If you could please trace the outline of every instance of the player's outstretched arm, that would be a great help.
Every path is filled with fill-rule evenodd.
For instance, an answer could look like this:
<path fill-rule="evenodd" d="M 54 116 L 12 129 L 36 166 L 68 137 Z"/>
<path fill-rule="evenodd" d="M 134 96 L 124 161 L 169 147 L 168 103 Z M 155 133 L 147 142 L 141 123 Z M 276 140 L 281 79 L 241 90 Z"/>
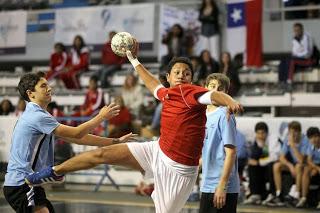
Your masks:
<path fill-rule="evenodd" d="M 223 92 L 216 91 L 211 93 L 211 100 L 212 104 L 220 106 L 227 106 L 228 108 L 229 113 L 238 113 L 243 112 L 243 108 L 240 103 L 235 100 L 230 96 L 227 94 Z"/>
<path fill-rule="evenodd" d="M 127 57 L 130 62 L 139 75 L 140 77 L 143 81 L 148 90 L 153 94 L 155 89 L 157 88 L 157 86 L 161 84 L 159 80 L 155 77 L 139 62 L 137 58 L 136 58 L 132 55 L 131 51 L 128 50 L 126 53 L 127 53 Z"/>
<path fill-rule="evenodd" d="M 109 138 L 88 134 L 83 137 L 79 139 L 73 138 L 60 138 L 63 140 L 70 143 L 74 143 L 80 145 L 99 146 L 107 146 L 120 143 L 124 143 L 129 141 L 133 141 L 137 135 L 132 133 L 130 133 L 118 138 Z"/>
<path fill-rule="evenodd" d="M 61 124 L 55 129 L 53 133 L 57 136 L 59 137 L 66 138 L 76 138 L 80 139 L 86 135 L 99 125 L 102 121 L 111 119 L 113 117 L 118 115 L 120 110 L 119 111 L 119 106 L 113 103 L 108 106 L 103 107 L 100 111 L 95 117 L 88 121 L 76 127 L 73 127 Z"/>

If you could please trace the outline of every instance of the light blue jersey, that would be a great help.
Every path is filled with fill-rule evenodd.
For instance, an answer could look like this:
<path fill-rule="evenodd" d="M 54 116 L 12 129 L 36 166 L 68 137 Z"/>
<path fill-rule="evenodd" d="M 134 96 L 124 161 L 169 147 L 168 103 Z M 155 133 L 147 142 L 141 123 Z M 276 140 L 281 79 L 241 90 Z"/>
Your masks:
<path fill-rule="evenodd" d="M 207 113 L 206 135 L 202 152 L 202 177 L 201 192 L 210 193 L 214 193 L 217 186 L 219 182 L 221 177 L 225 159 L 226 155 L 225 150 L 224 152 L 225 145 L 229 145 L 236 146 L 236 124 L 234 116 L 232 114 L 228 122 L 226 115 L 226 107 L 218 107 L 215 111 Z M 227 186 L 226 184 L 227 193 L 239 193 L 239 181 L 237 160 L 236 160 L 231 172 Z"/>
<path fill-rule="evenodd" d="M 27 175 L 53 165 L 54 161 L 54 140 L 52 132 L 59 124 L 55 118 L 35 103 L 29 102 L 23 114 L 22 114 L 17 122 L 13 132 L 12 141 L 8 164 L 7 172 L 5 178 L 4 186 L 19 186 L 25 183 L 24 179 Z"/>
<path fill-rule="evenodd" d="M 303 155 L 307 155 L 307 151 L 310 145 L 308 140 L 306 136 L 304 135 L 302 135 L 301 140 L 299 144 L 296 144 L 296 146 L 299 152 Z M 281 154 L 285 155 L 290 154 L 291 158 L 292 156 L 293 163 L 297 163 L 297 160 L 294 154 L 292 149 L 290 148 L 289 143 L 287 138 L 282 145 Z"/>
<path fill-rule="evenodd" d="M 307 152 L 307 155 L 310 156 L 314 164 L 320 165 L 320 148 L 316 148 L 314 145 L 310 145 Z"/>

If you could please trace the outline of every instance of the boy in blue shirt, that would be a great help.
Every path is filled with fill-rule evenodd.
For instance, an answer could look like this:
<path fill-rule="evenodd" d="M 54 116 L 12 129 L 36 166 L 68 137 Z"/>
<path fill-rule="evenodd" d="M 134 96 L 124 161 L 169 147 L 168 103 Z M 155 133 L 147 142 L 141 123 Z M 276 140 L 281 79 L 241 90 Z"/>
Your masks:
<path fill-rule="evenodd" d="M 240 186 L 239 181 L 236 151 L 236 137 L 237 133 L 236 128 L 236 122 L 233 115 L 227 116 L 227 108 L 214 105 L 208 105 L 207 110 L 206 135 L 202 152 L 202 182 L 200 190 L 202 193 L 200 203 L 200 213 L 236 213 L 237 201 Z M 208 76 L 206 82 L 206 88 L 213 91 L 227 92 L 230 84 L 230 81 L 228 77 L 219 73 L 215 73 Z"/>
<path fill-rule="evenodd" d="M 87 134 L 92 130 L 99 125 L 102 121 L 107 120 L 115 116 L 119 113 L 119 107 L 114 104 L 102 108 L 96 117 L 76 127 L 67 126 L 59 123 L 46 109 L 51 100 L 52 90 L 47 81 L 43 72 L 29 73 L 21 77 L 18 87 L 19 93 L 28 103 L 24 112 L 17 122 L 13 132 L 12 141 L 6 176 L 3 189 L 5 198 L 14 210 L 19 213 L 44 212 L 54 212 L 52 205 L 47 199 L 44 189 L 40 186 L 30 187 L 25 183 L 25 177 L 31 174 L 54 164 L 54 135 L 60 137 L 64 140 L 73 143 L 85 145 L 104 146 L 119 142 L 125 142 L 132 134 L 126 135 L 119 139 L 105 138 Z M 54 176 L 54 181 L 59 182 L 64 181 L 63 176 Z"/>
<path fill-rule="evenodd" d="M 302 195 L 299 201 L 296 206 L 297 208 L 305 207 L 307 200 L 307 196 L 311 179 L 315 180 L 316 181 L 314 182 L 319 184 L 320 176 L 320 131 L 318 127 L 310 127 L 307 131 L 307 136 L 309 140 L 310 144 L 308 148 L 307 155 L 307 165 L 304 169 L 302 179 Z M 317 208 L 318 209 L 320 209 L 320 203 L 319 201 Z"/>
<path fill-rule="evenodd" d="M 295 199 L 299 199 L 300 195 L 301 183 L 304 165 L 304 162 L 306 158 L 306 152 L 309 145 L 308 139 L 301 133 L 301 124 L 296 121 L 291 121 L 288 126 L 288 138 L 284 142 L 282 146 L 280 157 L 278 162 L 273 165 L 273 172 L 276 191 L 276 197 L 266 205 L 277 206 L 284 206 L 283 199 L 283 195 L 281 194 L 282 186 L 282 171 L 289 171 L 295 180 L 295 189 L 291 191 L 289 195 Z"/>

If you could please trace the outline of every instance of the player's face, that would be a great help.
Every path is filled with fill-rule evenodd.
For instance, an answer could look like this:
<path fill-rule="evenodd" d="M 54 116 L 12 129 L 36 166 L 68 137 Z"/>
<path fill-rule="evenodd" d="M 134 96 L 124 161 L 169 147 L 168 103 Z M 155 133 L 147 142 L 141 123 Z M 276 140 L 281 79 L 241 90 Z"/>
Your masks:
<path fill-rule="evenodd" d="M 35 87 L 35 91 L 27 91 L 29 96 L 30 100 L 39 103 L 49 104 L 51 102 L 51 98 L 52 94 L 51 95 L 52 90 L 47 81 L 45 78 L 41 78 L 38 82 Z"/>
<path fill-rule="evenodd" d="M 170 73 L 168 74 L 167 75 L 167 80 L 169 83 L 171 87 L 173 87 L 179 84 L 191 83 L 192 81 L 192 72 L 187 64 L 183 63 L 176 63 L 172 68 Z"/>
<path fill-rule="evenodd" d="M 208 90 L 213 91 L 220 91 L 225 92 L 224 89 L 219 83 L 216 79 L 212 79 L 206 87 Z"/>
<path fill-rule="evenodd" d="M 263 130 L 257 130 L 256 133 L 256 140 L 258 141 L 265 142 L 267 137 L 267 132 Z"/>

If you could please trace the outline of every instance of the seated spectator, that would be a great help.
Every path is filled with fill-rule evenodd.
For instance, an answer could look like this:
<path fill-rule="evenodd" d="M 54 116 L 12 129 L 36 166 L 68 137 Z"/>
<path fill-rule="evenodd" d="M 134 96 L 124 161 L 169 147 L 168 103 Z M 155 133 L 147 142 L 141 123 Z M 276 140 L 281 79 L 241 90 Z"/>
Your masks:
<path fill-rule="evenodd" d="M 129 133 L 133 131 L 132 124 L 132 117 L 128 109 L 124 104 L 124 102 L 122 96 L 116 96 L 114 101 L 115 103 L 116 104 L 120 106 L 120 110 L 119 114 L 115 117 L 111 118 L 108 123 L 108 133 L 109 131 L 108 137 L 113 138 L 117 138 Z"/>
<path fill-rule="evenodd" d="M 219 65 L 217 61 L 213 58 L 211 56 L 210 52 L 207 50 L 203 50 L 200 55 L 200 66 L 199 70 L 198 81 L 197 83 L 202 86 L 204 86 L 205 80 L 209 74 L 214 73 L 218 73 L 219 71 Z"/>
<path fill-rule="evenodd" d="M 64 73 L 62 72 L 66 71 L 66 66 L 68 58 L 68 57 L 65 46 L 61 43 L 59 42 L 54 45 L 54 51 L 51 55 L 50 60 L 50 69 L 48 73 L 46 75 L 46 79 L 49 81 L 60 75 L 58 74 Z"/>
<path fill-rule="evenodd" d="M 10 100 L 8 99 L 3 99 L 0 104 L 0 115 L 9 115 L 14 112 L 14 107 Z"/>
<path fill-rule="evenodd" d="M 74 116 L 92 116 L 99 112 L 99 111 L 105 104 L 104 97 L 104 93 L 101 88 L 98 88 L 98 78 L 95 76 L 91 76 L 89 81 L 89 85 L 88 90 L 86 93 L 85 100 L 84 104 L 80 107 L 80 111 L 77 112 L 72 115 Z"/>
<path fill-rule="evenodd" d="M 292 84 L 295 72 L 298 67 L 303 68 L 311 67 L 317 65 L 319 61 L 319 52 L 314 43 L 312 38 L 308 32 L 304 32 L 304 26 L 300 23 L 295 23 L 293 27 L 294 33 L 294 37 L 292 41 L 292 51 L 291 58 L 286 62 L 280 63 L 279 72 L 279 81 L 283 80 L 287 76 L 287 84 L 288 84 L 286 89 L 290 91 L 292 90 Z M 286 71 L 288 73 L 282 73 Z"/>
<path fill-rule="evenodd" d="M 283 199 L 284 195 L 282 193 L 282 171 L 288 171 L 292 176 L 295 180 L 295 188 L 289 195 L 296 199 L 299 199 L 300 195 L 302 175 L 303 174 L 304 162 L 306 153 L 309 143 L 306 137 L 301 134 L 301 125 L 298 121 L 293 121 L 289 123 L 288 130 L 289 130 L 288 137 L 284 142 L 281 151 L 279 162 L 274 163 L 273 167 L 273 171 L 274 179 L 276 190 L 276 197 L 268 203 L 269 205 L 284 206 Z"/>
<path fill-rule="evenodd" d="M 118 56 L 112 51 L 111 46 L 111 41 L 113 37 L 117 32 L 113 31 L 112 30 L 109 34 L 109 40 L 104 45 L 102 51 L 102 62 L 103 66 L 102 70 L 100 70 L 98 74 L 101 84 L 101 88 L 106 88 L 110 86 L 110 79 L 109 79 L 116 71 L 121 69 L 121 65 L 126 62 L 126 57 L 122 57 Z"/>
<path fill-rule="evenodd" d="M 50 103 L 49 103 L 47 107 L 47 110 L 52 116 L 57 117 L 63 117 L 64 115 L 64 113 L 63 112 L 55 101 L 54 101 Z M 64 125 L 64 122 L 60 122 L 63 123 Z"/>
<path fill-rule="evenodd" d="M 124 101 L 125 106 L 129 107 L 130 113 L 135 117 L 133 118 L 138 118 L 141 105 L 143 105 L 144 99 L 144 90 L 138 82 L 138 78 L 132 73 L 127 75 L 124 84 L 122 88 L 121 94 Z"/>
<path fill-rule="evenodd" d="M 167 55 L 163 56 L 161 62 L 161 66 L 165 66 L 170 62 L 173 57 L 186 56 L 186 43 L 185 39 L 184 30 L 180 24 L 174 24 L 170 29 L 168 33 L 164 35 L 161 42 L 167 46 Z"/>
<path fill-rule="evenodd" d="M 228 76 L 230 80 L 230 87 L 228 91 L 228 94 L 232 96 L 236 96 L 238 93 L 240 89 L 241 85 L 239 77 L 239 74 L 237 68 L 236 70 L 234 66 L 232 63 L 231 56 L 229 52 L 224 52 L 221 54 L 220 63 L 220 72 Z"/>
<path fill-rule="evenodd" d="M 193 80 L 192 81 L 196 83 L 197 81 L 198 83 L 199 78 L 200 62 L 198 57 L 194 56 L 190 57 L 190 58 L 193 68 L 194 72 L 193 76 Z"/>
<path fill-rule="evenodd" d="M 320 184 L 319 179 L 320 181 L 320 133 L 319 128 L 315 127 L 310 127 L 307 132 L 307 136 L 309 140 L 310 144 L 310 145 L 307 152 L 307 165 L 304 170 L 302 178 L 302 195 L 299 201 L 296 205 L 296 207 L 303 208 L 301 207 L 306 207 L 307 201 L 307 196 L 309 191 L 309 187 L 311 179 L 317 180 L 314 182 L 318 184 Z M 320 209 L 320 199 L 318 204 L 317 209 Z"/>
<path fill-rule="evenodd" d="M 266 183 L 269 182 L 268 178 L 269 176 L 267 166 L 268 166 L 269 150 L 267 142 L 268 130 L 268 125 L 264 122 L 260 122 L 255 125 L 255 139 L 254 143 L 250 146 L 248 165 L 249 181 L 250 197 L 244 201 L 244 204 L 260 204 L 262 200 L 267 194 Z"/>
<path fill-rule="evenodd" d="M 65 72 L 59 75 L 61 80 L 63 81 L 67 89 L 80 89 L 81 87 L 79 79 L 80 74 L 85 71 L 89 70 L 90 56 L 89 49 L 86 45 L 83 39 L 80 35 L 76 35 L 74 39 L 73 44 L 68 56 L 69 58 L 68 62 L 65 69 Z"/>
<path fill-rule="evenodd" d="M 17 104 L 15 112 L 14 111 L 15 116 L 19 117 L 24 111 L 26 107 L 26 103 L 24 99 L 23 98 L 19 98 L 19 100 Z"/>

